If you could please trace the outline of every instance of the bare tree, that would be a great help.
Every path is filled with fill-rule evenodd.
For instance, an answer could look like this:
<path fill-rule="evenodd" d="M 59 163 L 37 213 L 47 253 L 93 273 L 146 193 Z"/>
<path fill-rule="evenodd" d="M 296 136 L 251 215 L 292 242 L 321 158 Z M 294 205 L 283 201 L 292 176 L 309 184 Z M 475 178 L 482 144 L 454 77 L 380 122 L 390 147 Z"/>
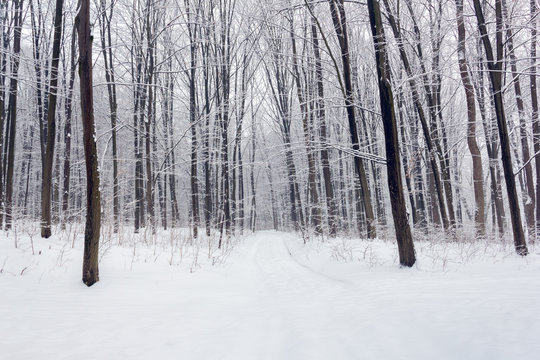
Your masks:
<path fill-rule="evenodd" d="M 298 100 L 299 101 L 302 117 L 303 131 L 307 149 L 308 173 L 308 185 L 312 204 L 310 213 L 316 233 L 321 235 L 322 231 L 321 222 L 321 214 L 319 200 L 319 195 L 316 182 L 315 155 L 312 149 L 310 127 L 308 120 L 308 101 L 305 95 L 306 91 L 305 87 L 310 86 L 307 84 L 303 85 L 298 63 L 298 56 L 296 44 L 296 39 L 294 31 L 293 18 L 294 17 L 290 16 L 290 28 L 292 52 L 292 60 L 293 72 L 296 84 Z"/>
<path fill-rule="evenodd" d="M 329 0 L 331 14 L 334 26 L 338 39 L 341 52 L 342 66 L 343 86 L 342 86 L 345 98 L 345 106 L 346 108 L 352 145 L 354 151 L 359 151 L 360 147 L 360 143 L 358 135 L 358 129 L 354 105 L 354 98 L 352 85 L 349 44 L 345 11 L 344 4 L 344 0 Z M 362 194 L 364 210 L 366 214 L 367 220 L 368 238 L 375 238 L 376 234 L 375 219 L 371 202 L 371 195 L 364 166 L 362 158 L 357 155 L 354 158 L 355 170 L 359 178 Z"/>
<path fill-rule="evenodd" d="M 503 25 L 502 7 L 501 0 L 495 0 L 496 32 L 496 58 L 495 58 L 491 42 L 488 36 L 485 18 L 480 0 L 474 0 L 474 7 L 480 33 L 484 46 L 488 69 L 493 91 L 493 101 L 494 101 L 501 148 L 501 153 L 510 209 L 510 215 L 513 229 L 516 252 L 520 255 L 527 255 L 528 252 L 521 222 L 521 216 L 515 183 L 506 118 L 502 94 L 502 68 L 504 60 L 503 57 L 503 39 L 502 35 Z"/>
<path fill-rule="evenodd" d="M 103 59 L 105 70 L 105 77 L 107 84 L 107 89 L 109 100 L 109 105 L 111 129 L 113 175 L 113 198 L 114 232 L 118 232 L 119 226 L 120 208 L 119 197 L 118 161 L 117 138 L 117 116 L 118 107 L 116 83 L 114 67 L 112 44 L 111 25 L 113 18 L 115 1 L 113 1 L 107 6 L 107 0 L 100 0 L 100 14 L 102 15 L 97 17 L 100 25 L 101 48 L 103 55 Z"/>
<path fill-rule="evenodd" d="M 91 286 L 99 280 L 98 258 L 101 218 L 100 181 L 99 176 L 95 135 L 92 70 L 92 38 L 90 30 L 90 0 L 81 0 L 81 5 L 76 20 L 78 30 L 79 60 L 80 91 L 83 128 L 83 138 L 87 179 L 86 190 L 87 198 L 84 251 L 82 280 L 87 286 Z"/>
<path fill-rule="evenodd" d="M 401 175 L 401 167 L 396 120 L 395 116 L 393 95 L 389 77 L 390 71 L 387 59 L 385 40 L 382 19 L 378 0 L 368 0 L 368 5 L 371 28 L 374 43 L 378 78 L 380 103 L 384 127 L 386 151 L 388 187 L 392 201 L 392 211 L 399 252 L 400 265 L 411 267 L 416 261 L 413 242 L 410 227 L 408 221 Z"/>
<path fill-rule="evenodd" d="M 421 102 L 421 98 L 408 56 L 405 50 L 403 39 L 396 20 L 389 6 L 388 0 L 383 0 L 387 11 L 390 24 L 395 38 L 398 44 L 398 47 L 403 66 L 408 77 L 408 81 L 412 94 L 413 100 L 421 125 L 428 150 L 428 155 L 431 167 L 431 171 L 438 200 L 440 215 L 444 228 L 448 229 L 450 225 L 448 214 L 454 211 L 447 211 L 446 206 L 451 206 L 451 201 L 447 198 L 446 205 L 444 200 L 443 184 L 439 170 L 440 165 L 444 165 L 443 160 L 437 164 L 436 157 L 436 150 L 439 154 L 443 154 L 439 144 L 433 140 L 431 135 L 433 130 L 428 124 L 423 106 Z M 431 117 L 432 123 L 435 121 L 435 115 L 432 113 Z M 434 111 L 434 106 L 429 106 L 432 111 Z M 429 102 L 433 103 L 433 99 Z M 449 194 L 448 190 L 446 193 Z"/>
<path fill-rule="evenodd" d="M 463 16 L 463 0 L 456 0 L 456 10 L 458 34 L 458 58 L 460 74 L 465 91 L 467 107 L 468 122 L 467 133 L 467 143 L 472 157 L 473 167 L 473 181 L 475 201 L 475 222 L 478 235 L 482 236 L 485 235 L 485 225 L 484 221 L 485 215 L 484 192 L 483 187 L 483 175 L 481 155 L 476 139 L 476 109 L 474 88 L 470 79 L 466 55 L 466 48 L 465 43 L 466 37 L 465 26 Z"/>
<path fill-rule="evenodd" d="M 188 73 L 189 81 L 189 106 L 191 137 L 191 172 L 190 176 L 191 192 L 191 207 L 193 226 L 193 237 L 198 238 L 198 229 L 200 225 L 199 198 L 198 163 L 197 159 L 198 149 L 197 123 L 196 84 L 197 55 L 198 53 L 197 39 L 199 31 L 198 18 L 198 10 L 200 6 L 193 4 L 189 1 L 185 0 L 187 15 L 187 26 L 190 44 L 190 65 Z"/>
<path fill-rule="evenodd" d="M 62 21 L 63 13 L 63 0 L 56 0 L 56 6 L 54 22 L 54 34 L 53 49 L 50 73 L 51 77 L 49 89 L 49 95 L 47 117 L 47 140 L 43 171 L 41 211 L 41 237 L 46 238 L 51 237 L 51 195 L 52 181 L 53 163 L 55 146 L 56 130 L 56 110 L 58 87 L 58 71 L 60 56 L 60 46 L 62 35 L 62 29 L 63 25 Z"/>
<path fill-rule="evenodd" d="M 14 0 L 13 4 L 14 8 L 14 29 L 13 52 L 10 86 L 9 90 L 8 117 L 9 121 L 6 127 L 8 133 L 7 140 L 7 162 L 5 184 L 6 182 L 5 201 L 5 227 L 7 230 L 11 229 L 13 220 L 13 195 L 15 147 L 17 116 L 18 75 L 20 62 L 21 40 L 23 17 L 23 0 Z"/>
<path fill-rule="evenodd" d="M 530 58 L 531 63 L 530 72 L 530 87 L 532 114 L 531 119 L 532 121 L 533 147 L 535 155 L 536 185 L 536 223 L 535 240 L 540 239 L 540 156 L 538 155 L 540 152 L 540 126 L 538 102 L 537 79 L 537 32 L 538 18 L 537 20 L 538 9 L 536 4 L 536 0 L 530 0 L 530 15 L 532 26 L 530 26 L 531 30 L 531 35 Z"/>

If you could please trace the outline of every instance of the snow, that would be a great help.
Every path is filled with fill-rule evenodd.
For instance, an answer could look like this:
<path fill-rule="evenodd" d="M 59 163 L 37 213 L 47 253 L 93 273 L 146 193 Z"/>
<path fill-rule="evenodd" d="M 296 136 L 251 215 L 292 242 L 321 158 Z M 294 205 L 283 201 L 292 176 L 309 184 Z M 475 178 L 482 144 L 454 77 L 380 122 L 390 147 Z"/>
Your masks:
<path fill-rule="evenodd" d="M 396 244 L 389 241 L 369 241 L 354 239 L 314 240 L 305 246 L 298 236 L 276 232 L 263 232 L 236 239 L 222 251 L 216 248 L 217 237 L 192 242 L 186 231 L 160 232 L 153 238 L 148 231 L 136 236 L 126 232 L 118 238 L 105 231 L 100 264 L 100 281 L 89 289 L 81 283 L 83 233 L 81 229 L 69 229 L 44 241 L 27 225 L 16 234 L 0 232 L 0 359 L 329 359 L 535 359 L 540 349 L 540 255 L 530 246 L 531 254 L 523 259 L 514 254 L 511 245 L 485 241 L 474 243 L 416 242 L 419 263 L 411 269 L 398 268 Z"/>

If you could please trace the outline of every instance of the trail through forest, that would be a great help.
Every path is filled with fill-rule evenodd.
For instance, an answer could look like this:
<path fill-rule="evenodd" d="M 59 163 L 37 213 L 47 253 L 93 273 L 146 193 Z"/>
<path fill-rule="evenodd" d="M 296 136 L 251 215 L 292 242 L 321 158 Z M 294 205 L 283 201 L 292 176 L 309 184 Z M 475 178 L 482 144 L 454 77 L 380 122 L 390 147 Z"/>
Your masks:
<path fill-rule="evenodd" d="M 538 308 L 540 297 L 540 255 L 533 253 L 525 259 L 513 254 L 510 244 L 503 257 L 493 257 L 491 262 L 480 258 L 459 266 L 448 265 L 444 271 L 428 266 L 431 260 L 427 249 L 419 247 L 419 264 L 411 269 L 400 269 L 395 262 L 395 243 L 375 241 L 367 243 L 371 248 L 353 250 L 360 258 L 349 262 L 333 260 L 329 243 L 303 245 L 300 238 L 285 233 L 262 232 L 246 238 L 235 247 L 225 263 L 217 266 L 204 265 L 193 273 L 165 263 L 165 250 L 112 246 L 101 262 L 101 281 L 89 290 L 79 280 L 80 248 L 62 247 L 58 240 L 36 242 L 34 257 L 26 241 L 20 240 L 18 249 L 5 246 L 0 286 L 2 293 L 0 297 L 0 359 L 151 359 L 446 359 L 508 359 L 513 358 L 532 359 L 539 349 L 540 319 Z M 458 259 L 451 256 L 446 260 L 452 263 Z M 360 257 L 368 251 L 373 252 L 371 256 Z"/>

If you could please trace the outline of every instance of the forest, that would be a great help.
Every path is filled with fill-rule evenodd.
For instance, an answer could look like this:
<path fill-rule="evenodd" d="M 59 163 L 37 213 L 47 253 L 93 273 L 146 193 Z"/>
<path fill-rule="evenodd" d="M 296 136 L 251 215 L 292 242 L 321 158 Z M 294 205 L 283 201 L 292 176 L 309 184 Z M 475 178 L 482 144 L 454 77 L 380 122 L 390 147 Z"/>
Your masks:
<path fill-rule="evenodd" d="M 0 288 L 10 295 L 0 301 L 1 316 L 11 319 L 0 331 L 11 359 L 35 358 L 37 349 L 23 349 L 23 329 L 12 331 L 13 323 L 35 329 L 25 335 L 30 344 L 45 335 L 47 325 L 59 316 L 61 330 L 43 355 L 51 359 L 75 343 L 66 358 L 159 357 L 187 354 L 184 358 L 273 359 L 363 358 L 459 358 L 461 350 L 466 358 L 530 358 L 539 349 L 540 252 L 540 126 L 538 97 L 538 55 L 539 2 L 531 0 L 0 0 Z M 75 315 L 104 310 L 95 320 L 87 319 L 85 334 L 105 344 L 100 353 L 68 332 L 77 331 Z M 119 334 L 119 345 L 98 334 L 115 331 L 128 321 L 133 332 Z M 159 330 L 142 299 L 151 302 L 166 326 Z M 136 343 L 147 328 L 154 329 L 153 346 Z M 385 339 L 383 349 L 355 344 L 354 332 L 368 344 Z M 133 294 L 140 323 L 123 307 L 130 298 Z M 202 338 L 228 333 L 208 349 Z M 193 328 L 193 334 L 168 320 L 170 315 Z M 409 335 L 404 328 L 416 320 L 414 311 L 423 319 Z M 183 341 L 162 339 L 175 331 Z M 174 309 L 166 300 L 182 304 L 186 310 Z M 375 302 L 389 307 L 384 317 Z M 208 299 L 224 294 L 218 306 Z M 36 308 L 23 315 L 24 306 Z M 478 336 L 477 344 L 465 339 Z"/>

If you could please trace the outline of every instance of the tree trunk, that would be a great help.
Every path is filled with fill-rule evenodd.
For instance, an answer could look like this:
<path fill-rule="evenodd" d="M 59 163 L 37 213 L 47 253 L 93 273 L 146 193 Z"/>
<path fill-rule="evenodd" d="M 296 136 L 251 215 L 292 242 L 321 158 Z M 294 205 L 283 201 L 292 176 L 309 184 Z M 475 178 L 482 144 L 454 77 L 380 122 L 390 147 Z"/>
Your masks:
<path fill-rule="evenodd" d="M 62 229 L 65 229 L 66 222 L 70 221 L 67 214 L 69 206 L 70 179 L 71 169 L 71 144 L 72 136 L 71 132 L 72 120 L 72 111 L 73 91 L 75 79 L 76 61 L 76 39 L 77 29 L 73 28 L 72 34 L 71 51 L 69 69 L 69 80 L 64 109 L 65 113 L 64 140 L 65 149 L 64 153 L 63 172 L 62 201 L 62 216 L 61 225 Z"/>
<path fill-rule="evenodd" d="M 500 166 L 497 158 L 498 150 L 498 144 L 496 136 L 492 136 L 488 121 L 485 101 L 484 78 L 483 58 L 480 54 L 476 62 L 479 64 L 479 69 L 478 86 L 477 91 L 478 95 L 477 99 L 481 116 L 485 139 L 486 149 L 489 160 L 488 162 L 490 175 L 490 193 L 493 211 L 492 216 L 494 220 L 492 225 L 497 227 L 497 231 L 501 237 L 504 233 L 504 229 L 505 225 L 504 220 L 504 210 L 502 200 L 502 191 L 500 181 Z"/>
<path fill-rule="evenodd" d="M 202 53 L 204 90 L 203 88 L 205 105 L 204 106 L 204 112 L 205 120 L 204 129 L 203 160 L 204 179 L 205 183 L 204 204 L 204 216 L 206 236 L 210 236 L 211 232 L 212 199 L 211 180 L 210 151 L 210 138 L 211 134 L 210 121 L 211 116 L 210 89 L 210 70 L 209 65 L 210 51 L 210 47 L 207 43 L 203 45 L 201 49 Z M 205 30 L 205 36 L 209 39 L 209 35 Z"/>
<path fill-rule="evenodd" d="M 411 233 L 407 217 L 407 213 L 403 191 L 401 175 L 401 169 L 397 129 L 393 100 L 393 96 L 390 84 L 389 73 L 389 65 L 387 61 L 383 24 L 380 12 L 379 4 L 377 0 L 368 0 L 368 7 L 376 58 L 379 89 L 379 92 L 385 137 L 388 185 L 391 199 L 392 210 L 400 260 L 400 265 L 410 267 L 416 262 L 414 247 Z"/>
<path fill-rule="evenodd" d="M 186 0 L 187 12 L 187 18 L 188 22 L 187 26 L 190 44 L 190 69 L 188 73 L 189 79 L 189 106 L 191 137 L 191 162 L 190 175 L 191 197 L 192 233 L 194 238 L 198 238 L 198 229 L 200 225 L 199 198 L 198 164 L 197 153 L 198 149 L 197 128 L 196 85 L 197 50 L 197 29 L 198 31 L 197 19 L 192 18 L 196 10 L 191 8 L 188 1 Z"/>
<path fill-rule="evenodd" d="M 98 162 L 95 138 L 95 130 L 93 108 L 92 60 L 92 39 L 90 29 L 90 0 L 82 0 L 80 10 L 76 20 L 78 29 L 80 89 L 82 118 L 83 124 L 83 138 L 87 179 L 87 204 L 83 266 L 83 282 L 89 287 L 99 280 L 98 259 L 100 232 L 101 215 Z"/>
<path fill-rule="evenodd" d="M 243 121 L 245 115 L 246 85 L 247 68 L 249 63 L 248 54 L 245 49 L 242 58 L 242 62 L 241 83 L 240 96 L 236 119 L 237 123 L 234 148 L 233 152 L 234 156 L 233 164 L 234 170 L 234 178 L 233 183 L 234 189 L 232 198 L 234 199 L 234 219 L 238 217 L 240 229 L 240 235 L 243 235 L 244 223 L 245 200 L 244 197 L 244 180 L 242 150 Z M 236 200 L 236 185 L 238 182 L 238 200 Z M 236 181 L 236 166 L 238 166 L 238 181 Z M 238 208 L 238 216 L 236 216 L 236 208 Z"/>
<path fill-rule="evenodd" d="M 143 96 L 141 87 L 142 71 L 142 67 L 141 50 L 135 46 L 136 41 L 139 41 L 136 38 L 135 32 L 133 32 L 132 37 L 134 44 L 132 50 L 132 67 L 131 72 L 133 77 L 134 87 L 134 100 L 133 121 L 133 125 L 135 168 L 135 180 L 134 219 L 134 232 L 138 233 L 141 226 L 144 226 L 143 220 L 144 218 L 143 214 L 144 210 L 142 168 L 142 151 L 140 122 L 143 122 L 142 115 L 144 108 L 144 103 L 141 99 Z"/>
<path fill-rule="evenodd" d="M 496 22 L 496 53 L 497 57 L 495 60 L 491 42 L 488 36 L 486 25 L 481 5 L 479 0 L 474 0 L 474 6 L 480 32 L 484 46 L 490 78 L 493 90 L 493 99 L 495 104 L 495 108 L 501 148 L 501 153 L 510 209 L 510 214 L 514 235 L 514 241 L 516 252 L 520 255 L 527 255 L 528 252 L 522 227 L 520 210 L 515 183 L 515 179 L 511 157 L 510 146 L 502 95 L 502 84 L 501 80 L 502 76 L 503 52 L 502 29 L 502 11 L 501 0 L 495 0 Z"/>
<path fill-rule="evenodd" d="M 530 89 L 531 97 L 532 117 L 533 148 L 535 153 L 536 187 L 536 222 L 535 241 L 540 239 L 540 154 L 540 125 L 538 104 L 537 83 L 537 29 L 538 21 L 537 17 L 538 11 L 536 3 L 536 0 L 530 0 L 531 36 L 531 40 L 530 59 L 531 63 L 530 72 Z"/>
<path fill-rule="evenodd" d="M 250 220 L 250 230 L 255 233 L 257 216 L 256 195 L 255 172 L 256 141 L 256 127 L 254 117 L 255 115 L 253 109 L 253 98 L 252 96 L 251 107 L 251 113 L 252 123 L 251 130 L 251 156 L 250 173 L 251 195 Z M 277 230 L 277 217 L 275 209 L 275 200 L 273 188 L 273 184 L 271 174 L 268 174 L 269 180 L 271 199 L 272 215 L 274 230 Z"/>
<path fill-rule="evenodd" d="M 9 45 L 7 39 L 8 26 L 6 26 L 7 21 L 7 2 L 1 0 L 0 5 L 0 33 L 2 46 L 0 56 L 0 228 L 2 228 L 4 207 L 4 192 L 3 175 L 4 171 L 3 164 L 3 159 L 4 149 L 3 145 L 5 105 L 5 81 L 7 77 L 7 50 Z"/>
<path fill-rule="evenodd" d="M 420 219 L 419 212 L 417 208 L 412 185 L 413 171 L 411 164 L 413 161 L 410 160 L 408 152 L 406 147 L 402 148 L 404 167 L 405 181 L 407 189 L 409 196 L 409 201 L 411 205 L 411 210 L 413 218 L 413 226 L 420 226 Z M 404 122 L 405 121 L 405 117 L 403 109 L 403 94 L 400 90 L 397 97 L 399 118 L 402 122 L 401 126 L 397 126 L 400 128 L 401 141 L 404 145 L 406 142 L 406 134 Z"/>
<path fill-rule="evenodd" d="M 323 72 L 317 28 L 315 19 L 311 16 L 311 40 L 313 45 L 313 49 L 315 65 L 315 74 L 317 90 L 316 109 L 317 107 L 317 119 L 319 123 L 320 139 L 320 153 L 326 199 L 326 203 L 328 211 L 328 224 L 330 237 L 335 237 L 337 233 L 337 224 L 338 214 L 337 205 L 335 201 L 335 197 L 329 160 L 328 143 L 328 139 L 325 110 Z"/>
<path fill-rule="evenodd" d="M 12 200 L 13 196 L 13 177 L 15 164 L 14 159 L 16 133 L 18 82 L 18 74 L 20 61 L 21 39 L 21 34 L 23 18 L 23 0 L 14 0 L 15 17 L 14 24 L 14 31 L 13 54 L 8 108 L 9 118 L 9 122 L 5 129 L 9 132 L 7 139 L 8 141 L 7 151 L 6 184 L 5 207 L 5 227 L 7 231 L 12 228 L 13 206 Z"/>
<path fill-rule="evenodd" d="M 49 91 L 49 96 L 47 118 L 47 139 L 45 157 L 42 178 L 41 207 L 41 238 L 47 238 L 51 236 L 51 200 L 52 178 L 54 154 L 56 135 L 56 109 L 58 86 L 58 69 L 60 54 L 60 45 L 62 34 L 62 30 L 63 0 L 56 0 L 56 6 L 54 22 L 54 32 L 53 49 L 51 67 L 51 77 Z"/>
<path fill-rule="evenodd" d="M 301 109 L 304 138 L 306 145 L 308 168 L 308 185 L 311 201 L 310 209 L 309 213 L 312 218 L 313 225 L 315 229 L 315 234 L 322 234 L 321 220 L 321 216 L 319 198 L 316 181 L 315 156 L 311 146 L 310 129 L 308 122 L 308 111 L 307 100 L 304 96 L 304 88 L 301 81 L 301 77 L 297 60 L 298 56 L 296 48 L 296 38 L 294 32 L 293 23 L 291 19 L 290 25 L 290 29 L 292 49 L 292 59 L 293 71 L 297 90 L 297 94 Z"/>
<path fill-rule="evenodd" d="M 518 111 L 519 125 L 520 130 L 519 135 L 521 143 L 522 153 L 522 157 L 524 165 L 524 176 L 520 176 L 520 180 L 522 192 L 522 198 L 528 234 L 530 239 L 534 239 L 535 229 L 535 219 L 534 215 L 535 207 L 535 196 L 534 183 L 532 171 L 532 165 L 530 162 L 530 153 L 528 141 L 527 126 L 525 116 L 525 110 L 522 96 L 520 76 L 518 72 L 516 55 L 514 49 L 513 32 L 508 19 L 506 1 L 502 0 L 502 10 L 505 21 L 506 35 L 506 41 L 509 53 L 512 78 Z"/>
<path fill-rule="evenodd" d="M 460 74 L 465 91 L 466 98 L 468 119 L 467 134 L 467 144 L 472 157 L 473 169 L 473 180 L 475 203 L 475 209 L 474 213 L 477 235 L 481 236 L 485 235 L 485 211 L 482 164 L 480 151 L 476 139 L 476 109 L 474 89 L 469 76 L 466 57 L 466 49 L 465 45 L 466 35 L 465 26 L 463 16 L 463 0 L 455 0 L 456 4 L 457 23 L 458 33 L 458 58 Z"/>

